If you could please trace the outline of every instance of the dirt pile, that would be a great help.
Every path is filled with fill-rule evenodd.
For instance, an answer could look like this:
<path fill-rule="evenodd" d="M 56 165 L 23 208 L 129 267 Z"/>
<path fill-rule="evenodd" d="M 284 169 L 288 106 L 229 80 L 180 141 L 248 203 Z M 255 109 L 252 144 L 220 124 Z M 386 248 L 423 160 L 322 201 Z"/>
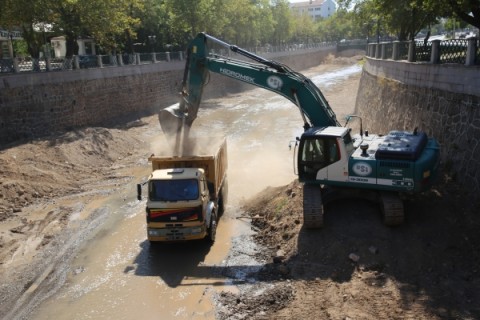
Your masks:
<path fill-rule="evenodd" d="M 37 199 L 54 199 L 81 190 L 82 186 L 105 175 L 102 169 L 111 166 L 114 162 L 122 159 L 127 155 L 132 155 L 131 146 L 136 144 L 129 135 L 121 135 L 122 130 L 101 128 L 88 128 L 67 133 L 47 139 L 36 141 L 0 151 L 0 165 L 2 169 L 0 184 L 0 221 L 22 214 L 22 209 L 35 203 Z M 127 124 L 127 127 L 142 125 L 138 122 Z"/>
<path fill-rule="evenodd" d="M 268 188 L 245 204 L 244 208 L 251 217 L 253 226 L 257 229 L 256 240 L 264 249 L 258 258 L 269 261 L 259 273 L 257 279 L 260 283 L 266 278 L 273 280 L 273 288 L 259 294 L 253 299 L 248 299 L 248 293 L 221 296 L 222 302 L 236 311 L 230 314 L 234 319 L 285 319 L 294 317 L 309 319 L 472 319 L 480 317 L 480 309 L 475 302 L 480 300 L 480 256 L 477 249 L 480 244 L 478 232 L 479 220 L 474 214 L 478 208 L 471 207 L 463 212 L 465 200 L 448 178 L 444 177 L 437 187 L 425 194 L 405 197 L 407 223 L 397 228 L 386 228 L 381 222 L 379 209 L 376 204 L 360 200 L 355 200 L 329 204 L 326 208 L 325 227 L 319 230 L 305 230 L 302 226 L 302 187 L 295 181 L 284 187 Z M 276 308 L 266 308 L 258 302 L 278 297 L 279 302 Z"/>
<path fill-rule="evenodd" d="M 85 206 L 105 192 L 113 192 L 116 184 L 120 183 L 124 176 L 117 176 L 119 168 L 139 159 L 135 149 L 142 145 L 140 130 L 144 123 L 135 120 L 121 128 L 87 128 L 25 143 L 0 150 L 0 164 L 2 168 L 0 183 L 0 274 L 0 295 L 4 298 L 0 307 L 0 315 L 3 315 L 2 305 L 8 307 L 8 303 L 28 288 L 38 275 L 38 270 L 42 270 L 52 259 L 56 252 L 60 252 L 62 244 L 68 239 L 69 230 L 78 226 L 74 220 L 80 218 L 74 216 Z"/>
<path fill-rule="evenodd" d="M 257 233 L 254 237 L 258 243 L 269 249 L 270 255 L 274 255 L 276 263 L 285 260 L 293 256 L 297 253 L 296 237 L 300 231 L 303 223 L 302 216 L 303 209 L 302 192 L 302 187 L 296 180 L 285 187 L 267 188 L 246 204 L 244 205 L 244 209 L 250 216 L 252 220 L 251 225 Z"/>

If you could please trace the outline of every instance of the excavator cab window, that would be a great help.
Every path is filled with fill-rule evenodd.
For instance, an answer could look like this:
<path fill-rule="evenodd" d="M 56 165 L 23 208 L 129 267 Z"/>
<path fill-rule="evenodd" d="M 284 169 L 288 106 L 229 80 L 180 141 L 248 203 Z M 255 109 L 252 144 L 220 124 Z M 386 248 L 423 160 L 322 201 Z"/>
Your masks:
<path fill-rule="evenodd" d="M 345 146 L 347 155 L 350 156 L 352 155 L 355 150 L 352 138 L 351 137 L 350 133 L 347 133 L 343 138 L 343 142 Z"/>
<path fill-rule="evenodd" d="M 338 143 L 335 137 L 326 137 L 316 136 L 318 137 L 309 138 L 304 140 L 300 143 L 298 165 L 299 163 L 299 178 L 302 180 L 315 180 L 318 171 L 323 168 L 331 164 L 340 160 L 340 153 Z"/>

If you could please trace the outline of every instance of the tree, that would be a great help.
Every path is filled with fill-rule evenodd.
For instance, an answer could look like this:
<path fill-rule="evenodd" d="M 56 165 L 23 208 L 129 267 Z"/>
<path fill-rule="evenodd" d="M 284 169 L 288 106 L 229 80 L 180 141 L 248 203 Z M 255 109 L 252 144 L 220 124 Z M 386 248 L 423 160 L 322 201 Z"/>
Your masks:
<path fill-rule="evenodd" d="M 146 0 L 144 3 L 145 8 L 143 16 L 141 20 L 141 24 L 137 31 L 138 37 L 141 41 L 149 41 L 149 36 L 155 36 L 154 41 L 150 41 L 153 49 L 161 48 L 161 50 L 169 51 L 173 47 L 178 47 L 178 40 L 173 37 L 173 27 L 170 19 L 170 15 L 163 0 Z"/>
<path fill-rule="evenodd" d="M 3 0 L 1 4 L 2 9 L 0 15 L 1 25 L 8 28 L 19 27 L 22 31 L 23 37 L 27 45 L 28 52 L 33 58 L 38 59 L 40 55 L 41 49 L 44 43 L 44 39 L 39 32 L 35 30 L 35 26 L 48 20 L 47 14 L 44 9 L 47 0 Z"/>
<path fill-rule="evenodd" d="M 143 11 L 143 6 L 141 0 L 48 0 L 48 6 L 43 9 L 51 13 L 51 19 L 54 23 L 56 30 L 61 31 L 65 35 L 66 41 L 66 56 L 70 57 L 78 52 L 77 38 L 84 36 L 89 36 L 95 38 L 96 43 L 105 48 L 105 51 L 112 51 L 116 49 L 116 39 L 120 36 L 127 35 L 134 36 L 135 32 L 134 29 L 140 20 L 134 17 L 135 11 Z"/>
<path fill-rule="evenodd" d="M 291 11 L 287 0 L 277 0 L 272 3 L 273 26 L 272 43 L 275 44 L 279 44 L 289 42 L 293 34 L 295 24 L 293 15 Z"/>
<path fill-rule="evenodd" d="M 382 29 L 389 33 L 394 34 L 401 40 L 413 39 L 416 34 L 421 30 L 437 23 L 439 18 L 457 18 L 462 20 L 475 27 L 480 28 L 480 1 L 476 0 L 338 0 L 343 7 L 354 7 L 354 11 L 364 20 L 363 24 L 366 26 L 374 26 L 376 23 Z"/>
<path fill-rule="evenodd" d="M 446 16 L 451 17 L 452 12 L 459 18 L 471 25 L 477 27 L 475 28 L 480 28 L 480 1 L 476 0 L 446 0 L 447 4 L 446 6 L 447 10 L 443 12 Z"/>
<path fill-rule="evenodd" d="M 261 14 L 259 9 L 256 8 L 256 4 L 249 0 L 231 0 L 226 2 L 224 20 L 225 18 L 225 23 L 223 32 L 219 33 L 219 30 L 215 30 L 213 34 L 223 38 L 228 41 L 243 47 L 250 45 L 256 46 L 260 42 L 258 32 L 255 28 L 258 28 L 257 23 L 260 23 L 257 20 Z M 268 13 L 266 18 L 271 21 L 271 12 Z"/>
<path fill-rule="evenodd" d="M 271 4 L 269 0 L 254 0 L 251 7 L 252 13 L 251 17 L 252 19 L 251 27 L 252 31 L 250 37 L 250 41 L 246 43 L 246 45 L 255 46 L 260 44 L 264 44 L 272 41 L 273 33 L 276 25 L 278 25 L 278 20 L 276 23 L 273 17 L 273 9 Z M 279 22 L 283 24 L 283 21 Z"/>
<path fill-rule="evenodd" d="M 294 13 L 294 17 L 293 34 L 292 39 L 294 42 L 307 43 L 312 39 L 317 31 L 316 28 L 315 23 L 311 16 L 307 13 L 302 14 L 298 13 Z"/>
<path fill-rule="evenodd" d="M 172 29 L 176 38 L 181 39 L 180 41 L 184 43 L 193 38 L 200 32 L 206 32 L 211 33 L 216 30 L 219 31 L 222 26 L 223 19 L 214 19 L 215 13 L 217 12 L 221 13 L 224 8 L 222 0 L 198 0 L 194 1 L 186 0 L 165 0 L 166 8 L 170 15 L 170 21 L 174 29 Z"/>

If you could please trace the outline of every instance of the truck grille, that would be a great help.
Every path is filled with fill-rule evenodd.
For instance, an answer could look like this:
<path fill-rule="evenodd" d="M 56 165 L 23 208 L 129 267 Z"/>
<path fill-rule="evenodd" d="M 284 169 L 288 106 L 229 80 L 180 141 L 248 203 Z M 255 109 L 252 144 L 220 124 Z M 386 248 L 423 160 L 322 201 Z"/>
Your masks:
<path fill-rule="evenodd" d="M 147 217 L 147 222 L 169 222 L 173 223 L 178 222 L 199 221 L 203 221 L 202 210 L 202 206 L 191 208 L 184 208 L 164 209 L 150 208 Z"/>

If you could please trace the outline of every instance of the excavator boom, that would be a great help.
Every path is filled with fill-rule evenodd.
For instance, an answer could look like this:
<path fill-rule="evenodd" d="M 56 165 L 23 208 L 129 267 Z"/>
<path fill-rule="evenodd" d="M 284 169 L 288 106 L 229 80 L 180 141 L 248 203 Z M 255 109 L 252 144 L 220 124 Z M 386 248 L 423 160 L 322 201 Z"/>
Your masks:
<path fill-rule="evenodd" d="M 209 72 L 213 72 L 269 90 L 285 97 L 298 107 L 304 122 L 304 128 L 331 126 L 340 126 L 335 114 L 321 92 L 310 79 L 282 64 L 264 58 L 233 45 L 229 44 L 204 33 L 200 33 L 189 45 L 187 49 L 186 64 L 181 92 L 181 101 L 176 105 L 160 110 L 159 119 L 163 131 L 170 135 L 178 133 L 182 129 L 189 129 L 197 116 L 201 101 L 204 87 L 208 79 Z M 209 54 L 209 42 L 220 44 L 228 49 L 253 61 L 247 61 Z"/>

